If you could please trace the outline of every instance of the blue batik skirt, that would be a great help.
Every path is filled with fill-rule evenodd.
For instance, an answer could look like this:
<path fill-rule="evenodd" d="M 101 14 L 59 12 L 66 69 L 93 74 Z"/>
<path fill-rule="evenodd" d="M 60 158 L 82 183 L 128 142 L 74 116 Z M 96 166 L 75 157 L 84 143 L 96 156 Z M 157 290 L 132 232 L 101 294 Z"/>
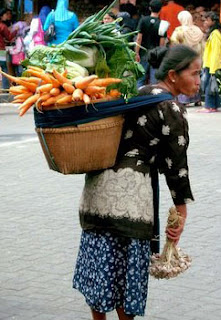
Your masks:
<path fill-rule="evenodd" d="M 125 313 L 129 315 L 136 315 L 143 316 L 145 310 L 148 287 L 148 276 L 149 256 L 150 252 L 148 240 L 143 240 L 118 237 L 108 232 L 101 232 L 83 231 L 73 280 L 73 288 L 78 289 L 85 297 L 87 304 L 93 309 L 101 313 L 105 313 L 121 307 L 123 308 Z"/>

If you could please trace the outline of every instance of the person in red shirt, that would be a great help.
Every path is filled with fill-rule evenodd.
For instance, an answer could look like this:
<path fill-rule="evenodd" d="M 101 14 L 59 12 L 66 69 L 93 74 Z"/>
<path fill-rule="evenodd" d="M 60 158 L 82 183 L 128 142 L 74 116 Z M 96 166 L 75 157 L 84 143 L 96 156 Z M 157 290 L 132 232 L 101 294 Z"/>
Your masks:
<path fill-rule="evenodd" d="M 2 70 L 3 71 L 7 73 L 8 73 L 6 59 L 6 41 L 10 42 L 15 36 L 17 32 L 17 30 L 12 33 L 10 32 L 8 27 L 7 26 L 4 22 L 5 18 L 7 14 L 7 10 L 5 9 L 1 9 L 0 12 L 0 66 Z M 8 89 L 9 87 L 9 82 L 7 78 L 3 77 L 2 78 L 2 85 L 3 89 Z"/>
<path fill-rule="evenodd" d="M 180 24 L 177 17 L 179 13 L 180 12 L 184 10 L 184 7 L 180 5 L 178 5 L 175 1 L 167 0 L 166 0 L 167 4 L 168 5 L 163 6 L 160 12 L 159 18 L 161 19 L 159 20 L 165 20 L 169 22 L 170 24 L 167 33 L 168 38 L 169 40 L 175 28 L 179 26 Z"/>

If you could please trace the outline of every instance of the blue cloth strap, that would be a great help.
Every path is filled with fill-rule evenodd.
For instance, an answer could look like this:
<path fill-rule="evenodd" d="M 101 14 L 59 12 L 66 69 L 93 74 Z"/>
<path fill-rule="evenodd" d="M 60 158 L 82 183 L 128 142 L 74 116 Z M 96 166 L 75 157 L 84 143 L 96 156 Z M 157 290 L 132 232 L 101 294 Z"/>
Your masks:
<path fill-rule="evenodd" d="M 128 112 L 135 111 L 139 108 L 151 107 L 157 104 L 166 100 L 172 100 L 173 96 L 167 92 L 162 94 L 154 95 L 148 95 L 135 97 L 130 99 L 126 102 L 123 98 L 116 100 L 91 104 L 87 106 L 83 105 L 68 108 L 64 109 L 55 109 L 42 112 L 44 113 L 39 113 L 34 107 L 34 112 L 35 124 L 37 128 L 57 128 L 67 126 L 73 126 L 81 124 L 86 123 L 104 118 L 126 113 Z"/>

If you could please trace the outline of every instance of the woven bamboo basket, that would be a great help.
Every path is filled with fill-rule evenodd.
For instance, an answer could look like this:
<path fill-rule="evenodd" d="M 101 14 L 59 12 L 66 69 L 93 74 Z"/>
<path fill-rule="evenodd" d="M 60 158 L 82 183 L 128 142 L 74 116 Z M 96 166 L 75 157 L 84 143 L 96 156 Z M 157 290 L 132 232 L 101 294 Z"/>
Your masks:
<path fill-rule="evenodd" d="M 95 170 L 99 170 L 111 167 L 115 164 L 116 158 L 121 137 L 123 124 L 124 120 L 122 116 L 114 116 L 85 124 L 81 124 L 76 127 L 48 128 L 36 128 L 37 133 L 45 156 L 50 169 L 57 171 L 64 174 L 85 173 Z"/>

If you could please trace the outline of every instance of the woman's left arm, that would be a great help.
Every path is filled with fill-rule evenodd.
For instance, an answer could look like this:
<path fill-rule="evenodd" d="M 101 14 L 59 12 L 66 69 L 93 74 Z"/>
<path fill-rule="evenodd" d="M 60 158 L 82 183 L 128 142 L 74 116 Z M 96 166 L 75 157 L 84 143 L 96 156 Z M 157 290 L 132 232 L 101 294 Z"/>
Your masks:
<path fill-rule="evenodd" d="M 161 173 L 164 173 L 172 198 L 177 210 L 183 218 L 183 222 L 179 228 L 175 229 L 169 228 L 167 231 L 168 237 L 178 242 L 183 229 L 187 214 L 186 204 L 194 200 L 190 187 L 189 176 L 189 172 L 187 160 L 187 150 L 189 142 L 188 125 L 186 118 L 187 114 L 184 109 L 175 102 L 168 101 L 162 110 L 162 116 L 163 120 L 162 125 L 162 140 L 160 152 L 160 158 L 159 165 Z"/>

